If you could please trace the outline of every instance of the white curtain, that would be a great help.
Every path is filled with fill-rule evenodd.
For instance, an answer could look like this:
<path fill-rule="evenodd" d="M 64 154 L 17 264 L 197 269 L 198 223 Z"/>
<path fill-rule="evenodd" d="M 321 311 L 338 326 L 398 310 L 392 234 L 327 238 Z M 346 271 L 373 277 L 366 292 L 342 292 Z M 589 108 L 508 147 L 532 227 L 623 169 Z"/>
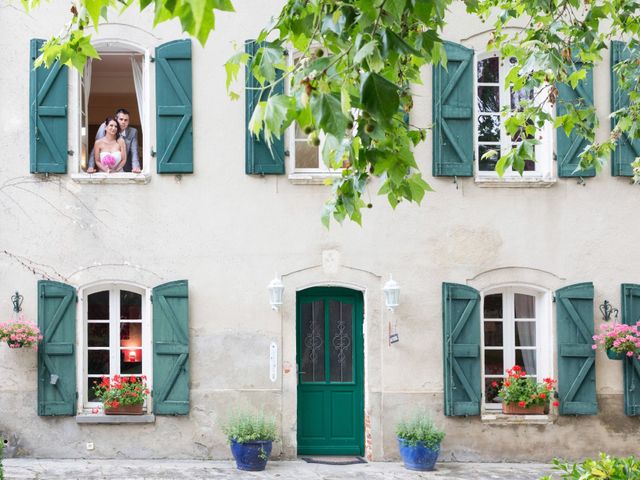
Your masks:
<path fill-rule="evenodd" d="M 139 56 L 135 56 L 131 55 L 131 63 L 136 94 L 138 109 L 141 125 L 144 125 L 144 115 L 145 110 L 143 90 L 143 57 Z"/>
<path fill-rule="evenodd" d="M 536 346 L 536 340 L 535 335 L 536 331 L 536 321 L 516 321 L 519 319 L 535 319 L 535 297 L 529 295 L 519 294 L 515 294 L 514 297 L 516 323 L 515 321 L 516 335 L 520 342 L 520 346 Z M 533 374 L 536 370 L 536 350 L 521 349 L 525 372 Z"/>
<path fill-rule="evenodd" d="M 86 171 L 88 164 L 88 154 L 89 156 L 88 148 L 89 142 L 88 138 L 89 132 L 89 118 L 88 105 L 91 91 L 92 69 L 92 59 L 88 58 L 85 66 L 82 80 L 83 96 L 83 102 L 81 116 L 81 139 L 82 143 L 81 162 L 81 169 Z"/>

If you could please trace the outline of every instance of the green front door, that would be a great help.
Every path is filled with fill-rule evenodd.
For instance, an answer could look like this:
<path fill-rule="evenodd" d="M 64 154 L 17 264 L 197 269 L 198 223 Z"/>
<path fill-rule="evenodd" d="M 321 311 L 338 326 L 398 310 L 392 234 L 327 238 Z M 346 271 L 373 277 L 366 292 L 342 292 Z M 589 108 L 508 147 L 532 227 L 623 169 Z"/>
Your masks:
<path fill-rule="evenodd" d="M 363 304 L 361 292 L 335 287 L 316 287 L 299 292 L 297 298 L 297 360 L 298 376 L 297 411 L 298 427 L 297 431 L 298 455 L 364 455 L 363 336 Z"/>

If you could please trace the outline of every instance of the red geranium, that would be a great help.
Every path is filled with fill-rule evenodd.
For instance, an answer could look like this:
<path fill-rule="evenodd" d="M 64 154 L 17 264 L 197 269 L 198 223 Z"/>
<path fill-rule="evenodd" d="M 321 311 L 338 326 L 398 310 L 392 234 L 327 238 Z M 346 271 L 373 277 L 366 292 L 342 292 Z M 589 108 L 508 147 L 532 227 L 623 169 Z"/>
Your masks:
<path fill-rule="evenodd" d="M 149 390 L 146 384 L 146 377 L 137 377 L 133 376 L 121 377 L 117 374 L 111 379 L 103 375 L 101 383 L 94 382 L 94 393 L 104 404 L 108 408 L 116 408 L 119 406 L 138 405 L 143 403 L 149 394 Z"/>

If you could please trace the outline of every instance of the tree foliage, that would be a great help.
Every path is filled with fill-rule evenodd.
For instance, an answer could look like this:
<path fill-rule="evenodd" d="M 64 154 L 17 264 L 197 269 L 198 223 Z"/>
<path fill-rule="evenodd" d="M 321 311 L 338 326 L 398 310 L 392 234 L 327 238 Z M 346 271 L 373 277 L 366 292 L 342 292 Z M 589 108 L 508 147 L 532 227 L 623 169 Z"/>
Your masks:
<path fill-rule="evenodd" d="M 323 222 L 328 226 L 331 217 L 340 222 L 347 218 L 361 224 L 363 208 L 371 207 L 368 191 L 371 177 L 379 177 L 379 194 L 386 196 L 392 207 L 403 201 L 420 203 L 430 187 L 421 176 L 412 150 L 430 134 L 430 125 L 412 125 L 408 120 L 413 104 L 411 84 L 421 83 L 421 68 L 428 64 L 447 64 L 442 34 L 451 0 L 288 0 L 278 15 L 255 37 L 261 46 L 253 56 L 239 50 L 226 64 L 227 88 L 233 98 L 239 98 L 232 85 L 242 67 L 247 66 L 263 88 L 276 82 L 286 82 L 285 94 L 272 94 L 256 105 L 249 127 L 254 134 L 263 131 L 269 143 L 295 121 L 308 136 L 310 145 L 321 145 L 323 161 L 342 174 L 332 181 L 332 195 L 324 207 Z M 507 80 L 515 90 L 528 89 L 534 92 L 533 100 L 523 102 L 518 110 L 503 110 L 506 133 L 519 139 L 518 146 L 502 156 L 495 167 L 500 175 L 508 168 L 523 172 L 525 160 L 533 160 L 537 129 L 549 122 L 568 133 L 576 131 L 590 142 L 582 153 L 578 170 L 594 167 L 600 172 L 621 136 L 640 138 L 638 79 L 640 72 L 640 4 L 634 0 L 464 0 L 468 12 L 493 25 L 493 32 L 488 47 L 514 63 Z M 49 66 L 56 58 L 81 69 L 87 57 L 97 56 L 84 27 L 106 16 L 108 7 L 128 8 L 132 4 L 155 8 L 155 24 L 178 17 L 184 30 L 204 43 L 214 26 L 214 10 L 234 10 L 229 0 L 75 0 L 71 21 L 62 34 L 44 44 L 42 60 Z M 574 88 L 586 78 L 587 70 L 603 59 L 613 39 L 627 39 L 629 57 L 614 68 L 623 88 L 629 91 L 629 106 L 612 113 L 617 124 L 606 141 L 596 141 L 597 117 L 593 107 L 579 102 L 563 105 L 562 114 L 552 115 L 558 101 L 558 84 L 565 83 Z M 22 0 L 28 9 L 37 6 L 40 0 Z M 633 162 L 636 181 L 640 178 L 640 161 Z"/>

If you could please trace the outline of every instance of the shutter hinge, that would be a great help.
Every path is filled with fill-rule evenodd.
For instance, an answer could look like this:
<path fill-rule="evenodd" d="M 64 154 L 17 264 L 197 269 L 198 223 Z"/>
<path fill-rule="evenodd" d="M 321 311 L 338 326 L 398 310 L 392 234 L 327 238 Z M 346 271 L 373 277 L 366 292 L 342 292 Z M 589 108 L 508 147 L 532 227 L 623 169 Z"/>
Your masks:
<path fill-rule="evenodd" d="M 77 304 L 79 301 L 77 294 L 75 297 L 75 303 Z"/>
<path fill-rule="evenodd" d="M 556 296 L 554 295 L 552 295 L 552 303 L 556 303 Z"/>
<path fill-rule="evenodd" d="M 79 397 L 79 395 L 77 391 L 76 390 L 75 395 L 76 401 Z"/>
<path fill-rule="evenodd" d="M 155 57 L 151 56 L 149 56 L 150 63 L 154 63 L 155 61 Z"/>
<path fill-rule="evenodd" d="M 72 156 L 74 155 L 74 151 L 72 150 L 68 150 L 67 152 L 68 156 Z"/>
<path fill-rule="evenodd" d="M 583 177 L 581 176 L 580 176 L 577 182 L 578 185 L 586 186 L 586 183 Z"/>
<path fill-rule="evenodd" d="M 153 295 L 151 295 L 150 297 L 150 301 L 153 305 Z"/>
<path fill-rule="evenodd" d="M 457 176 L 454 175 L 453 182 L 455 185 L 457 191 L 459 189 L 459 185 L 457 180 Z"/>

